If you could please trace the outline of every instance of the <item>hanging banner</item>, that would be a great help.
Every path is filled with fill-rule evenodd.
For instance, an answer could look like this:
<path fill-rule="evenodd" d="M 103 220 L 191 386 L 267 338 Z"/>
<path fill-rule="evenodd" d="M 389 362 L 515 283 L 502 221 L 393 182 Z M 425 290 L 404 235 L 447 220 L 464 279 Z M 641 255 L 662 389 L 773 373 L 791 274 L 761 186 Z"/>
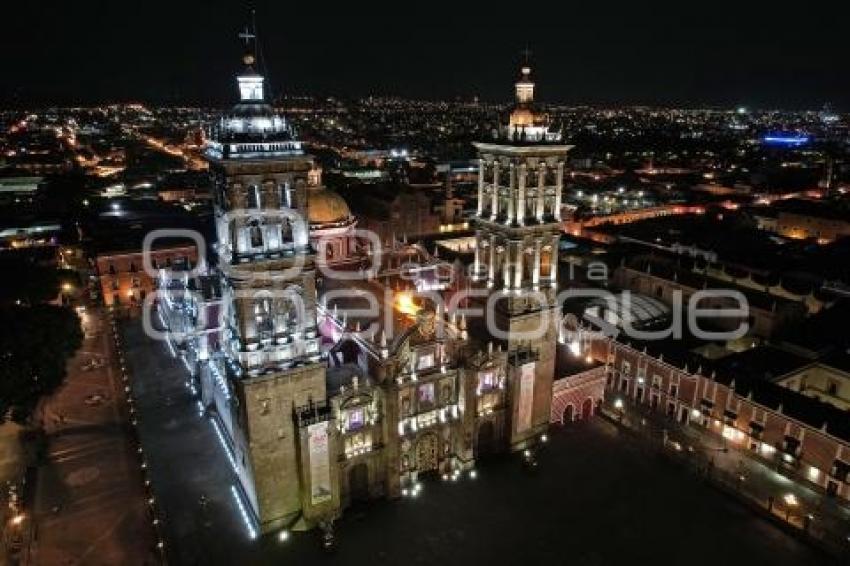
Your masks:
<path fill-rule="evenodd" d="M 522 366 L 520 370 L 520 379 L 518 409 L 518 416 L 516 432 L 520 433 L 530 428 L 532 423 L 535 371 L 535 364 L 532 362 Z"/>
<path fill-rule="evenodd" d="M 328 422 L 324 421 L 308 426 L 308 446 L 310 463 L 311 504 L 316 505 L 331 500 L 332 496 L 331 488 L 328 437 Z"/>

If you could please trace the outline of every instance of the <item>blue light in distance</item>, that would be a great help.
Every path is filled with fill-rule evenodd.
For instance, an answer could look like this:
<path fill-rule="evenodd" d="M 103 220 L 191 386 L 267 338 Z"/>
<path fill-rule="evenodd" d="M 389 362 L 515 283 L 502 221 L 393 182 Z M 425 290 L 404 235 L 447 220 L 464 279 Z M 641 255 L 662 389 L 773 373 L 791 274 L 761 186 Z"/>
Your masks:
<path fill-rule="evenodd" d="M 777 145 L 796 146 L 808 143 L 811 139 L 807 136 L 792 136 L 770 135 L 763 137 L 763 142 L 772 145 Z"/>

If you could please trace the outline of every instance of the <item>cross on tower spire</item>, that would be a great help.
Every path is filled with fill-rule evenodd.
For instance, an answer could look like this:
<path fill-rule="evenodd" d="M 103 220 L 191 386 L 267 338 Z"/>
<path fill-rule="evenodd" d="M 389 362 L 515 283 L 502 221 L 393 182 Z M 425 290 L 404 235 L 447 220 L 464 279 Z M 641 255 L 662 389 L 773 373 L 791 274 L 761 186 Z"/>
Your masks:
<path fill-rule="evenodd" d="M 523 54 L 524 60 L 524 64 L 528 66 L 530 57 L 533 53 L 530 49 L 528 45 L 526 44 L 525 48 L 521 51 L 522 56 Z"/>
<path fill-rule="evenodd" d="M 256 38 L 256 35 L 250 31 L 246 24 L 245 30 L 237 35 L 245 44 L 248 49 L 250 41 Z"/>
<path fill-rule="evenodd" d="M 254 66 L 259 55 L 259 45 L 257 41 L 256 24 L 253 10 L 251 25 L 246 25 L 244 30 L 238 34 L 239 39 L 245 43 L 245 52 L 242 59 L 245 66 L 244 71 L 237 76 L 240 93 L 240 98 L 242 102 L 253 101 L 261 101 L 265 100 L 264 90 L 263 86 L 264 80 L 263 76 L 255 71 Z"/>
<path fill-rule="evenodd" d="M 256 28 L 255 12 L 252 9 L 251 14 L 251 25 L 246 24 L 244 30 L 238 34 L 239 39 L 245 43 L 245 53 L 243 57 L 243 61 L 247 67 L 251 67 L 256 61 L 258 54 L 258 48 Z"/>

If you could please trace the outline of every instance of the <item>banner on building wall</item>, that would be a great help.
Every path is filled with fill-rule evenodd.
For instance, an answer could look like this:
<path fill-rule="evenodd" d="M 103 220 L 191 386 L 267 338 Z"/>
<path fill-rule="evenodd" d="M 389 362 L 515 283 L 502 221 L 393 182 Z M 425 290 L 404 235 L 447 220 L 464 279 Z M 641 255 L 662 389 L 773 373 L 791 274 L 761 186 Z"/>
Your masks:
<path fill-rule="evenodd" d="M 529 363 L 524 365 L 520 369 L 520 376 L 518 418 L 516 432 L 523 432 L 531 427 L 532 421 L 534 391 L 535 371 L 535 363 Z"/>
<path fill-rule="evenodd" d="M 311 504 L 316 505 L 331 500 L 332 496 L 330 476 L 330 470 L 328 438 L 328 421 L 311 424 L 308 428 L 308 447 L 310 463 Z"/>

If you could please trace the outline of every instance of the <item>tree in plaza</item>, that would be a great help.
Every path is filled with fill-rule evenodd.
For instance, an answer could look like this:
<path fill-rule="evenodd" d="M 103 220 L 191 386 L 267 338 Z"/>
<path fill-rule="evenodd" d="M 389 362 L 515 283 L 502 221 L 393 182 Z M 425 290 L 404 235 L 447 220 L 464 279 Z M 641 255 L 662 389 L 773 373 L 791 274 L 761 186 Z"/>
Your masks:
<path fill-rule="evenodd" d="M 72 309 L 48 304 L 58 298 L 62 282 L 74 286 L 78 281 L 76 274 L 40 264 L 35 257 L 13 256 L 0 259 L 0 270 L 10 276 L 0 278 L 0 421 L 10 416 L 17 421 L 26 421 L 42 396 L 50 394 L 61 384 L 65 376 L 67 360 L 81 346 L 83 335 L 79 318 Z"/>
<path fill-rule="evenodd" d="M 12 419 L 26 422 L 41 397 L 54 391 L 62 382 L 65 376 L 67 360 L 82 344 L 83 334 L 77 314 L 71 308 L 48 305 L 37 305 L 29 307 L 12 305 L 0 308 L 0 418 L 4 418 L 11 411 Z"/>
<path fill-rule="evenodd" d="M 0 271 L 11 276 L 0 278 L 0 305 L 30 305 L 42 303 L 56 299 L 59 293 L 60 287 L 59 273 L 55 268 L 43 266 L 21 258 L 0 259 Z"/>

